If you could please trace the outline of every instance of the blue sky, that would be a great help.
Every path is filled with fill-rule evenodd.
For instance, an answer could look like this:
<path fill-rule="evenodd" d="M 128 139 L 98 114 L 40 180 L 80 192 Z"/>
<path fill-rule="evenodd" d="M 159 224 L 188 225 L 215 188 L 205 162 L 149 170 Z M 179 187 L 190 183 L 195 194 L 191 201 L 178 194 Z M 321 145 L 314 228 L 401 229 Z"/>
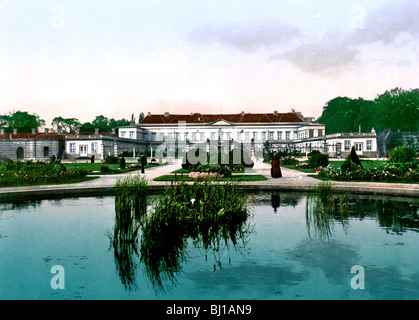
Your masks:
<path fill-rule="evenodd" d="M 81 121 L 92 121 L 96 115 L 102 114 L 110 118 L 128 118 L 141 112 L 202 113 L 271 112 L 287 112 L 294 108 L 308 116 L 320 116 L 325 103 L 336 96 L 371 99 L 388 89 L 399 87 L 407 89 L 418 87 L 419 5 L 417 1 L 409 0 L 328 1 L 324 0 L 200 1 L 195 0 L 93 1 L 32 1 L 13 0 L 0 2 L 0 115 L 18 109 L 38 114 L 49 123 L 54 116 L 76 117 Z"/>

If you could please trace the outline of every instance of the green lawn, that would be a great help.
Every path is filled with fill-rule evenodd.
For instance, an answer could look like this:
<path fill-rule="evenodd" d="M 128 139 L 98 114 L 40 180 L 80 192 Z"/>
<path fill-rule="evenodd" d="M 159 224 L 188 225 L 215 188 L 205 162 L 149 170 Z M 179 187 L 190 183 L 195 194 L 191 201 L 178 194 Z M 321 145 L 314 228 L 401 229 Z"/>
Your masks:
<path fill-rule="evenodd" d="M 361 165 L 362 163 L 363 168 L 371 168 L 380 165 L 381 165 L 386 162 L 385 161 L 377 160 L 361 160 Z M 281 167 L 285 167 L 286 168 L 303 172 L 308 173 L 315 173 L 315 169 L 304 169 L 296 168 L 295 165 L 285 165 L 281 164 Z M 340 168 L 344 162 L 344 160 L 340 160 L 338 161 L 329 161 L 329 165 L 332 165 L 336 167 L 336 168 Z M 300 161 L 300 163 L 307 163 L 307 161 Z"/>
<path fill-rule="evenodd" d="M 209 179 L 207 180 L 212 181 L 263 181 L 268 180 L 265 176 L 261 175 L 236 175 L 229 178 Z M 165 175 L 158 177 L 154 178 L 154 181 L 195 181 L 195 179 L 191 179 L 188 175 L 181 175 L 177 174 L 179 175 Z"/>
<path fill-rule="evenodd" d="M 140 170 L 140 168 L 128 168 L 131 163 L 127 163 L 125 169 L 120 169 L 118 164 L 91 163 L 63 163 L 66 167 L 69 170 L 77 168 L 87 170 L 89 175 L 100 175 L 115 174 L 124 173 L 132 171 Z M 161 165 L 162 164 L 154 163 L 150 163 L 145 166 L 145 169 Z M 110 172 L 100 172 L 102 166 L 107 166 L 110 170 Z"/>

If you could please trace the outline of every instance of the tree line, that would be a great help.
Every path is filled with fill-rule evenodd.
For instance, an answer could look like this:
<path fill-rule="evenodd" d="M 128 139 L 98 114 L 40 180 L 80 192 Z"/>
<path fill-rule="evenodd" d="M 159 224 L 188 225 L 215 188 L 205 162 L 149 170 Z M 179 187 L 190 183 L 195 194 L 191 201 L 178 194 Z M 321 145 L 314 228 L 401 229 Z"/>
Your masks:
<path fill-rule="evenodd" d="M 97 127 L 100 132 L 111 132 L 112 129 L 133 124 L 137 121 L 136 120 L 133 114 L 130 120 L 124 118 L 117 120 L 113 118 L 110 119 L 102 115 L 98 115 L 92 122 L 81 122 L 76 118 L 70 118 L 56 117 L 52 120 L 51 125 L 57 132 L 74 133 L 78 131 L 82 133 L 89 132 L 94 132 Z M 36 114 L 31 114 L 26 111 L 15 111 L 8 114 L 0 115 L 0 128 L 3 128 L 5 132 L 11 133 L 15 128 L 19 133 L 26 132 L 31 132 L 32 130 L 46 125 L 46 121 Z M 144 113 L 140 113 L 138 121 L 141 121 L 144 117 Z"/>
<path fill-rule="evenodd" d="M 377 133 L 381 132 L 385 129 L 390 129 L 394 132 L 400 130 L 400 131 L 411 132 L 419 131 L 419 89 L 404 90 L 400 88 L 395 88 L 377 96 L 374 100 L 365 100 L 361 98 L 353 99 L 346 97 L 336 97 L 325 104 L 321 117 L 316 121 L 326 125 L 326 134 L 330 134 L 344 132 L 358 132 L 361 126 L 361 132 L 371 132 L 373 127 Z"/>

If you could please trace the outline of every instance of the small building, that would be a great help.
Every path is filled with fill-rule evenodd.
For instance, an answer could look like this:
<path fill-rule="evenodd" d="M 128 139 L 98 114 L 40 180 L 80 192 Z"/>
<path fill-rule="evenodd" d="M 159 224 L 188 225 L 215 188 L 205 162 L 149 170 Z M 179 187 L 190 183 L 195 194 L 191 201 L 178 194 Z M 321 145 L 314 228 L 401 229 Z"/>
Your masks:
<path fill-rule="evenodd" d="M 7 158 L 20 161 L 35 160 L 39 160 L 43 161 L 48 159 L 53 156 L 57 158 L 62 158 L 65 150 L 65 135 L 54 133 L 49 133 L 47 129 L 44 133 L 36 133 L 33 129 L 32 133 L 18 133 L 15 129 L 13 133 L 5 133 L 3 129 L 0 132 L 0 158 Z"/>
<path fill-rule="evenodd" d="M 351 133 L 340 133 L 304 139 L 295 143 L 295 149 L 303 153 L 309 153 L 313 150 L 318 150 L 329 155 L 330 158 L 345 158 L 351 151 L 352 147 L 354 147 L 358 156 L 361 158 L 378 158 L 377 145 L 377 136 L 374 128 L 371 133 L 349 132 Z"/>
<path fill-rule="evenodd" d="M 67 134 L 65 142 L 65 153 L 63 158 L 67 160 L 87 160 L 94 156 L 95 160 L 100 161 L 109 156 L 116 156 L 125 151 L 134 151 L 132 150 L 142 151 L 146 150 L 146 144 L 144 141 L 140 141 L 123 138 L 118 137 L 115 132 L 109 133 L 99 133 L 98 129 L 93 133 L 81 133 Z"/>

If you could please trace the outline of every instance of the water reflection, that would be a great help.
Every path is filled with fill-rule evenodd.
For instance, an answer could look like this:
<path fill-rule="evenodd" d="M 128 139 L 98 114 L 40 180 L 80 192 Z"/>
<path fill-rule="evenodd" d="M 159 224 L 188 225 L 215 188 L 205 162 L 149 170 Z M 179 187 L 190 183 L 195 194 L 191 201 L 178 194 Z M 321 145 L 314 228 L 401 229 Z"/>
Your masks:
<path fill-rule="evenodd" d="M 146 277 L 156 291 L 163 291 L 175 286 L 182 268 L 190 259 L 188 253 L 197 248 L 203 249 L 206 259 L 213 259 L 213 269 L 203 273 L 216 271 L 221 265 L 222 255 L 233 250 L 243 252 L 253 230 L 252 219 L 249 208 L 253 204 L 262 207 L 269 203 L 273 214 L 281 215 L 281 211 L 288 207 L 305 206 L 305 222 L 309 238 L 295 248 L 296 258 L 307 251 L 314 267 L 318 267 L 313 256 L 317 248 L 324 248 L 324 244 L 330 243 L 339 225 L 346 234 L 353 219 L 375 219 L 378 225 L 389 233 L 402 234 L 408 231 L 419 232 L 419 201 L 394 200 L 385 198 L 374 198 L 325 192 L 306 195 L 294 193 L 282 193 L 276 192 L 257 194 L 253 203 L 251 195 L 242 193 L 233 186 L 222 187 L 209 185 L 189 186 L 183 183 L 170 186 L 166 193 L 148 200 L 149 204 L 127 193 L 115 196 L 115 226 L 113 232 L 109 234 L 110 240 L 110 247 L 113 251 L 116 269 L 125 288 L 129 290 L 137 289 L 136 276 L 140 268 Z M 350 247 L 339 247 L 337 251 L 330 250 L 329 255 L 340 256 L 343 251 L 354 264 L 357 256 L 350 254 Z M 296 259 L 306 265 L 311 265 L 302 258 Z"/>
<path fill-rule="evenodd" d="M 182 269 L 182 265 L 188 260 L 188 246 L 191 245 L 195 248 L 203 248 L 206 253 L 206 259 L 209 253 L 214 257 L 213 272 L 221 265 L 221 252 L 225 247 L 228 251 L 232 248 L 239 251 L 245 246 L 247 237 L 252 231 L 252 227 L 249 222 L 251 201 L 250 195 L 238 190 L 235 185 L 218 186 L 207 183 L 196 183 L 192 186 L 180 183 L 170 186 L 165 194 L 153 199 L 151 208 L 148 212 L 142 201 L 133 201 L 134 197 L 128 191 L 115 197 L 115 225 L 113 234 L 109 234 L 110 246 L 114 251 L 115 265 L 124 286 L 130 290 L 136 288 L 135 279 L 136 272 L 141 263 L 144 267 L 146 276 L 157 292 L 176 285 L 176 277 Z"/>

